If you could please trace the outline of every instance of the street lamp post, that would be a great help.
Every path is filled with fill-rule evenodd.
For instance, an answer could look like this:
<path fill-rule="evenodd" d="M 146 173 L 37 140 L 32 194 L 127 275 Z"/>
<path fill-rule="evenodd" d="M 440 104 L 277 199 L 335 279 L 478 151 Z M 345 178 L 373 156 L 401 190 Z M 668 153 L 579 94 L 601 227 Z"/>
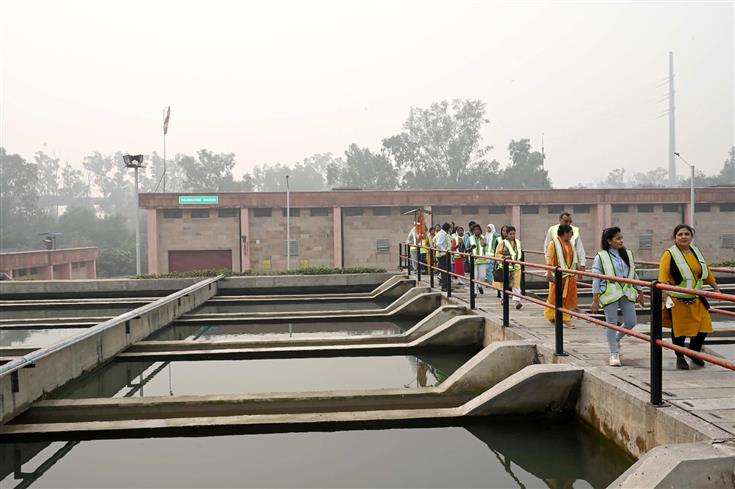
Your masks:
<path fill-rule="evenodd" d="M 675 155 L 685 163 L 689 167 L 691 172 L 690 183 L 690 208 L 689 217 L 690 225 L 694 228 L 695 199 L 695 191 L 694 187 L 695 171 L 695 166 L 691 164 L 681 156 L 679 152 L 674 152 L 674 156 Z"/>
<path fill-rule="evenodd" d="M 141 264 L 140 241 L 140 225 L 138 207 L 139 179 L 139 169 L 143 167 L 143 155 L 131 155 L 127 154 L 123 156 L 125 167 L 134 169 L 135 189 L 135 200 L 134 205 L 135 211 L 134 215 L 135 225 L 135 237 L 136 259 L 136 275 L 141 275 Z"/>
<path fill-rule="evenodd" d="M 291 256 L 290 249 L 290 196 L 289 175 L 286 175 L 286 195 L 287 199 L 286 206 L 286 215 L 287 235 L 286 252 L 287 266 L 287 270 L 290 270 L 290 260 Z"/>

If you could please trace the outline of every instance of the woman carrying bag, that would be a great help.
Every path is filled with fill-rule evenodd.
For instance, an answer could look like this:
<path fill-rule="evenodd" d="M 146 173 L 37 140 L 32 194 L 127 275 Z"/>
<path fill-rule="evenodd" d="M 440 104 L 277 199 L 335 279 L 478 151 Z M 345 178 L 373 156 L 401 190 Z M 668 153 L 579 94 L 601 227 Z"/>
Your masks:
<path fill-rule="evenodd" d="M 661 257 L 658 282 L 701 291 L 705 283 L 711 286 L 716 292 L 720 291 L 714 277 L 710 272 L 702 253 L 692 242 L 695 232 L 691 226 L 684 224 L 676 225 L 673 234 L 675 244 L 665 251 Z M 701 351 L 707 334 L 713 331 L 708 302 L 705 297 L 680 292 L 663 292 L 663 327 L 672 327 L 672 340 L 675 345 L 685 347 L 686 337 L 691 338 L 688 348 L 695 351 Z M 687 370 L 689 366 L 683 353 L 675 352 L 677 357 L 676 369 Z M 704 361 L 694 358 L 690 358 L 695 365 L 703 367 Z"/>

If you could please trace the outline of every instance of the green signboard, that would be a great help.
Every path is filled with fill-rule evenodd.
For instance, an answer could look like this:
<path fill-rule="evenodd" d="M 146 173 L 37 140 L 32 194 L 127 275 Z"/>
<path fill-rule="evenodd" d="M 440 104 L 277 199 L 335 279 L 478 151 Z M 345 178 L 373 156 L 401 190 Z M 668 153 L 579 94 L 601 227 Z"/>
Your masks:
<path fill-rule="evenodd" d="M 200 205 L 204 204 L 213 205 L 219 205 L 219 196 L 179 196 L 179 205 Z"/>

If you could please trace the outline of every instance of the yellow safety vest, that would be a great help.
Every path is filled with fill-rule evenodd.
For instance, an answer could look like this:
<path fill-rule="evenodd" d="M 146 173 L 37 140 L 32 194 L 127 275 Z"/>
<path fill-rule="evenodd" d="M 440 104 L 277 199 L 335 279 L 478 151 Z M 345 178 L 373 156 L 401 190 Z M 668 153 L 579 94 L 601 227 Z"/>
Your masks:
<path fill-rule="evenodd" d="M 553 240 L 555 247 L 556 254 L 560 269 L 561 268 L 564 270 L 576 270 L 578 261 L 576 248 L 572 242 L 573 254 L 573 260 L 571 265 L 567 264 L 565 259 L 562 245 L 560 240 L 557 235 Z M 564 277 L 573 276 L 576 274 L 570 273 L 563 273 Z"/>
<path fill-rule="evenodd" d="M 475 245 L 475 248 L 471 249 L 471 254 L 474 255 L 488 256 L 489 252 L 489 244 L 482 245 L 481 242 L 485 240 L 477 239 L 475 235 L 471 235 L 469 239 L 470 245 Z M 490 260 L 486 258 L 475 258 L 474 263 L 478 265 L 487 264 Z"/>
<path fill-rule="evenodd" d="M 690 248 L 699 262 L 702 269 L 701 277 L 697 280 L 683 253 L 675 244 L 668 249 L 675 263 L 682 278 L 682 280 L 678 286 L 684 288 L 699 290 L 703 288 L 704 281 L 708 278 L 709 272 L 702 253 L 696 246 L 690 244 Z M 683 293 L 677 292 L 670 292 L 671 296 L 682 299 L 692 299 L 698 296 L 692 294 Z"/>
<path fill-rule="evenodd" d="M 520 261 L 522 256 L 522 249 L 521 242 L 518 238 L 514 240 L 513 246 L 511 246 L 511 242 L 507 239 L 503 239 L 502 242 L 506 251 L 507 249 L 511 259 L 516 261 Z M 520 270 L 522 265 L 518 264 L 512 264 L 509 268 L 509 270 Z M 498 261 L 498 267 L 503 269 L 503 263 Z"/>
<path fill-rule="evenodd" d="M 638 300 L 638 290 L 632 284 L 624 283 L 626 284 L 608 280 L 605 291 L 600 295 L 600 301 L 603 306 L 617 302 L 623 297 L 626 297 L 629 301 L 634 302 Z M 616 277 L 615 269 L 609 251 L 603 250 L 598 253 L 603 270 L 603 272 L 606 276 Z M 630 263 L 628 277 L 630 279 L 635 279 L 635 267 L 633 255 L 631 251 L 626 249 L 627 255 Z"/>

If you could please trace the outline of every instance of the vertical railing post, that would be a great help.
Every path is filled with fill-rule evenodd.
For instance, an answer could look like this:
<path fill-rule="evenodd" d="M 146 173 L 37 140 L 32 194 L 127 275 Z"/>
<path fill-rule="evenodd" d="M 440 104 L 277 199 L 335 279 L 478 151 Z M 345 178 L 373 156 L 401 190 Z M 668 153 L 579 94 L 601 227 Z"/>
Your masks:
<path fill-rule="evenodd" d="M 407 270 L 407 275 L 409 276 L 411 275 L 410 256 L 410 244 L 406 244 L 408 265 Z"/>
<path fill-rule="evenodd" d="M 399 261 L 398 266 L 399 270 L 403 271 L 403 244 L 399 242 L 398 245 L 398 259 L 399 257 L 398 263 Z"/>
<path fill-rule="evenodd" d="M 657 287 L 658 281 L 653 281 L 650 286 L 651 298 L 651 323 L 650 336 L 651 340 L 650 349 L 650 368 L 651 404 L 658 406 L 663 405 L 662 396 L 662 348 L 656 341 L 662 339 L 662 291 Z"/>
<path fill-rule="evenodd" d="M 508 328 L 509 324 L 509 315 L 510 297 L 508 293 L 510 286 L 509 281 L 510 277 L 509 268 L 508 258 L 506 256 L 503 260 L 503 272 L 502 270 L 503 286 L 502 296 L 503 304 L 503 326 Z"/>
<path fill-rule="evenodd" d="M 416 270 L 417 278 L 417 282 L 420 282 L 421 280 L 421 268 L 420 259 L 419 262 L 416 263 L 417 267 Z M 417 258 L 420 257 L 418 246 L 417 247 Z"/>
<path fill-rule="evenodd" d="M 521 294 L 525 296 L 526 294 L 526 282 L 525 269 L 525 265 L 521 264 L 520 272 L 521 274 Z M 525 253 L 522 253 L 520 260 L 524 262 L 525 262 Z"/>
<path fill-rule="evenodd" d="M 473 254 L 470 254 L 469 259 L 469 265 L 470 287 L 470 308 L 475 310 L 475 301 L 476 297 L 475 290 L 475 259 Z"/>
<path fill-rule="evenodd" d="M 446 274 L 447 294 L 448 298 L 452 296 L 451 282 L 452 278 L 451 274 L 449 273 L 452 268 L 452 262 L 453 262 L 450 249 L 449 251 L 448 249 L 445 255 Z"/>
<path fill-rule="evenodd" d="M 428 247 L 426 257 L 426 265 L 429 273 L 430 279 L 430 289 L 433 289 L 435 285 L 434 281 L 433 254 L 433 249 Z"/>
<path fill-rule="evenodd" d="M 554 271 L 555 306 L 555 355 L 560 356 L 565 356 L 563 341 L 563 313 L 561 310 L 563 307 L 563 275 L 560 267 L 556 267 Z"/>

